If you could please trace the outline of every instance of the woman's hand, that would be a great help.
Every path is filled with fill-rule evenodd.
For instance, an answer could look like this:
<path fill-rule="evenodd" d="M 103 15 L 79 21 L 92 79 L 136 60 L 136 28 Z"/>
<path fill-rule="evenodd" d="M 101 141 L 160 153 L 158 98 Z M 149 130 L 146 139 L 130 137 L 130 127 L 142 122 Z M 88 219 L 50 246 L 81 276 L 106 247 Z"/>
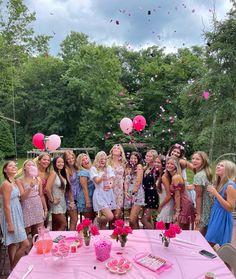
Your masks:
<path fill-rule="evenodd" d="M 86 207 L 90 212 L 92 209 L 92 204 L 90 200 L 89 200 L 87 201 L 86 202 Z"/>
<path fill-rule="evenodd" d="M 48 215 L 48 210 L 46 209 L 44 209 L 44 215 L 43 219 L 46 220 Z"/>
<path fill-rule="evenodd" d="M 179 212 L 176 212 L 173 218 L 174 220 L 173 221 L 177 223 L 178 223 L 179 216 Z"/>
<path fill-rule="evenodd" d="M 212 185 L 208 185 L 207 187 L 207 191 L 213 195 L 213 196 L 217 195 L 215 194 L 218 193 L 214 186 Z"/>
<path fill-rule="evenodd" d="M 130 196 L 128 192 L 129 191 L 125 191 L 125 195 L 126 199 L 130 199 Z"/>
<path fill-rule="evenodd" d="M 60 198 L 54 198 L 53 200 L 53 204 L 56 205 L 58 205 L 60 202 Z"/>
<path fill-rule="evenodd" d="M 76 209 L 76 206 L 74 201 L 70 201 L 72 202 L 69 202 L 69 209 L 72 210 Z"/>

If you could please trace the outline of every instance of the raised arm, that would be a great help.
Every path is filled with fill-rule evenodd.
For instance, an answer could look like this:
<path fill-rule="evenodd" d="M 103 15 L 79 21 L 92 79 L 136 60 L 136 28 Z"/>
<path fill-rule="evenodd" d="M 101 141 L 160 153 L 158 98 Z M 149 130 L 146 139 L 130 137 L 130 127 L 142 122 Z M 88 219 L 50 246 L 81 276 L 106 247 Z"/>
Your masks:
<path fill-rule="evenodd" d="M 236 201 L 236 190 L 233 185 L 231 185 L 229 184 L 226 190 L 226 199 L 223 198 L 217 191 L 213 186 L 209 185 L 208 187 L 208 191 L 214 195 L 217 199 L 223 208 L 228 211 L 231 212 L 234 210 Z"/>

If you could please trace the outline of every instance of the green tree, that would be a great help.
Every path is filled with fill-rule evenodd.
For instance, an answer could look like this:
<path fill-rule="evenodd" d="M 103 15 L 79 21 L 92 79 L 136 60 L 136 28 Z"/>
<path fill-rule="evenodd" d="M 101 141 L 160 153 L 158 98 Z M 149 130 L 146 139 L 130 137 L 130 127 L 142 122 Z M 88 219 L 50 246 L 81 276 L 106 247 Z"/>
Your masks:
<path fill-rule="evenodd" d="M 15 149 L 13 137 L 12 135 L 10 126 L 6 121 L 0 120 L 0 156 L 1 160 L 3 157 L 10 157 L 14 155 L 15 151 Z"/>

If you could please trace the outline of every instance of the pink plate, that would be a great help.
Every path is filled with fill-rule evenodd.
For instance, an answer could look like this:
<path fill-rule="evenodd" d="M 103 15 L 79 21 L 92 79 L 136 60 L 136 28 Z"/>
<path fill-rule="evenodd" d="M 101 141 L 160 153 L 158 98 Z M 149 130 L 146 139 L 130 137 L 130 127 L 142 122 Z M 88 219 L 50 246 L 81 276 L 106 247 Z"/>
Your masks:
<path fill-rule="evenodd" d="M 83 242 L 82 239 L 82 237 L 78 236 L 76 237 L 67 237 L 59 241 L 59 243 L 63 243 L 66 242 L 70 245 L 75 244 L 77 245 L 77 248 L 81 247 Z"/>

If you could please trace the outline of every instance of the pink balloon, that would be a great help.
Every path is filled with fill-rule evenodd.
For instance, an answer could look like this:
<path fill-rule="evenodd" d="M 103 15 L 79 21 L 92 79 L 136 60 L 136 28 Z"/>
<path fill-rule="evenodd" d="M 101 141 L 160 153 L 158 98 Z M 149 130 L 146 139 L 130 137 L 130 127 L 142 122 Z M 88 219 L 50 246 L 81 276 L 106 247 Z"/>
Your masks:
<path fill-rule="evenodd" d="M 32 142 L 33 144 L 36 148 L 44 150 L 45 149 L 44 140 L 43 142 L 45 135 L 41 133 L 38 133 L 34 135 L 32 139 Z"/>
<path fill-rule="evenodd" d="M 131 119 L 124 117 L 126 118 L 123 118 L 120 122 L 120 127 L 123 132 L 123 133 L 128 134 L 130 134 L 133 128 L 133 123 Z"/>
<path fill-rule="evenodd" d="M 38 175 L 38 168 L 35 166 L 30 166 L 29 169 L 29 174 L 34 177 L 37 177 Z"/>
<path fill-rule="evenodd" d="M 146 124 L 146 119 L 141 115 L 136 116 L 133 120 L 133 126 L 135 130 L 139 132 L 143 130 L 145 128 Z"/>
<path fill-rule="evenodd" d="M 53 151 L 60 147 L 61 143 L 61 138 L 57 135 L 54 134 L 49 136 L 46 145 L 47 143 L 47 148 L 49 151 Z"/>

